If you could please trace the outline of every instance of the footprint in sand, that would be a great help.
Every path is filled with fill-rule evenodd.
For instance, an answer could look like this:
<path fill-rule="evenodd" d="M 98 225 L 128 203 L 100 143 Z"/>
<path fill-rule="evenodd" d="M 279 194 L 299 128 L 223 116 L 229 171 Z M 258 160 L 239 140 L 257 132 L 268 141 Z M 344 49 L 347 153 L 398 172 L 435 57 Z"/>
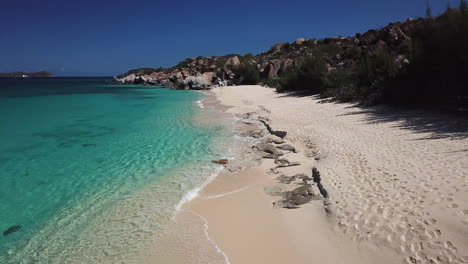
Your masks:
<path fill-rule="evenodd" d="M 434 219 L 427 219 L 429 220 L 424 220 L 424 224 L 428 226 L 435 224 L 437 221 Z"/>

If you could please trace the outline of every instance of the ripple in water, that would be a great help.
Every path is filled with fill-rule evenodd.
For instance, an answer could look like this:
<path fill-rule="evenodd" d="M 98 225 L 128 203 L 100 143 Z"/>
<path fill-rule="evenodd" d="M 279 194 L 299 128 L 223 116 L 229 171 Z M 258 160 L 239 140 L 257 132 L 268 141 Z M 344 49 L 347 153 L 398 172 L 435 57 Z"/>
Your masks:
<path fill-rule="evenodd" d="M 193 122 L 194 117 L 208 110 L 197 107 L 197 101 L 203 96 L 195 92 L 133 86 L 105 86 L 102 79 L 57 79 L 53 80 L 11 80 L 0 86 L 19 89 L 0 89 L 0 134 L 2 138 L 0 171 L 2 182 L 0 189 L 0 232 L 18 224 L 22 228 L 2 238 L 0 245 L 0 263 L 129 263 L 150 243 L 166 232 L 179 202 L 190 197 L 184 195 L 190 190 L 194 190 L 216 171 L 216 166 L 209 162 L 213 159 L 223 157 L 224 148 L 216 142 L 227 136 L 227 131 L 218 125 L 200 125 Z"/>

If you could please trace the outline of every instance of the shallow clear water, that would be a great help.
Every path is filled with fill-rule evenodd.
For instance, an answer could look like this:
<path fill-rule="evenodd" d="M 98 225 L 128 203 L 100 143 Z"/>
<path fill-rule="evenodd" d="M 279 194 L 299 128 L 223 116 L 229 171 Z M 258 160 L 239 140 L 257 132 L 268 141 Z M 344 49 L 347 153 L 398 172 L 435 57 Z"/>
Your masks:
<path fill-rule="evenodd" d="M 218 125 L 202 126 L 193 123 L 194 115 L 202 114 L 196 104 L 204 95 L 191 91 L 176 91 L 163 88 L 139 86 L 113 86 L 104 84 L 105 79 L 0 79 L 0 201 L 0 232 L 16 225 L 21 226 L 19 230 L 0 238 L 0 263 L 62 263 L 81 262 L 85 263 L 124 260 L 129 253 L 128 246 L 137 252 L 139 243 L 157 234 L 159 224 L 168 219 L 175 206 L 186 192 L 203 182 L 216 169 L 209 161 L 219 157 L 220 151 L 212 144 L 223 135 L 223 127 Z"/>

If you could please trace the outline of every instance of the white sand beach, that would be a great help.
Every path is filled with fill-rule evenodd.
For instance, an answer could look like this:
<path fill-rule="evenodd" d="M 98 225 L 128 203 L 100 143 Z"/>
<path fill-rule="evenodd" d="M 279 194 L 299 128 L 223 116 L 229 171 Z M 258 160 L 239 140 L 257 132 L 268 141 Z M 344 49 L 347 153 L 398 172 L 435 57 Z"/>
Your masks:
<path fill-rule="evenodd" d="M 258 166 L 245 168 L 232 160 L 232 166 L 240 166 L 240 170 L 229 171 L 229 167 L 201 191 L 198 197 L 183 206 L 184 212 L 194 212 L 206 221 L 207 235 L 231 263 L 461 263 L 468 263 L 468 133 L 466 121 L 449 116 L 421 111 L 400 111 L 390 108 L 361 108 L 350 104 L 322 102 L 315 97 L 290 94 L 278 94 L 272 89 L 259 86 L 234 86 L 217 88 L 212 91 L 225 112 L 244 117 L 237 122 L 239 131 L 248 131 L 251 125 L 255 129 L 266 129 L 256 124 L 255 119 L 267 120 L 273 129 L 288 132 L 284 140 L 298 149 L 298 153 L 290 153 L 283 156 L 292 162 L 299 162 L 300 166 L 272 169 L 277 165 L 270 159 L 263 159 Z M 320 172 L 323 185 L 329 194 L 329 199 L 315 199 L 297 209 L 274 208 L 273 203 L 280 198 L 271 193 L 291 190 L 300 186 L 301 181 L 297 179 L 288 184 L 278 182 L 278 177 L 304 173 L 310 176 L 312 167 L 316 167 Z M 315 194 L 320 192 L 314 184 Z"/>

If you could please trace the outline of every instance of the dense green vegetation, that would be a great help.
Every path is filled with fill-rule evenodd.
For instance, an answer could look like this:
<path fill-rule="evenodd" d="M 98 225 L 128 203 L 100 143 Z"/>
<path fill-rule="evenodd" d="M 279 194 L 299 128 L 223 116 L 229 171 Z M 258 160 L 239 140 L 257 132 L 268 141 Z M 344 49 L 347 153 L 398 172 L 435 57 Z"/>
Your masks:
<path fill-rule="evenodd" d="M 443 15 L 435 19 L 430 19 L 413 35 L 412 51 L 410 55 L 411 63 L 400 73 L 394 78 L 385 83 L 383 96 L 387 101 L 392 102 L 410 103 L 414 102 L 421 103 L 441 104 L 456 103 L 458 107 L 467 103 L 468 91 L 468 11 L 465 1 L 461 1 L 460 7 L 456 9 L 449 8 Z"/>
<path fill-rule="evenodd" d="M 376 103 L 417 104 L 456 104 L 457 108 L 467 103 L 468 93 L 468 11 L 466 3 L 462 0 L 458 8 L 448 8 L 446 12 L 438 17 L 432 18 L 430 6 L 426 6 L 428 18 L 415 25 L 405 56 L 409 60 L 403 64 L 398 60 L 396 51 L 384 46 L 371 52 L 362 52 L 359 47 L 355 46 L 347 50 L 345 54 L 340 54 L 333 40 L 323 40 L 311 50 L 313 55 L 303 60 L 301 64 L 275 80 L 263 80 L 265 84 L 275 86 L 279 92 L 288 91 L 306 91 L 319 94 L 324 97 L 333 97 L 338 100 L 348 101 L 353 100 L 371 104 Z M 345 56 L 356 62 L 343 66 L 330 67 L 332 59 L 337 56 Z"/>
<path fill-rule="evenodd" d="M 236 66 L 232 67 L 232 70 L 235 74 L 235 78 L 234 82 L 237 84 L 242 85 L 247 85 L 258 84 L 260 81 L 260 74 L 258 70 L 255 66 L 250 63 L 246 61 L 241 61 L 241 64 L 240 64 Z"/>

